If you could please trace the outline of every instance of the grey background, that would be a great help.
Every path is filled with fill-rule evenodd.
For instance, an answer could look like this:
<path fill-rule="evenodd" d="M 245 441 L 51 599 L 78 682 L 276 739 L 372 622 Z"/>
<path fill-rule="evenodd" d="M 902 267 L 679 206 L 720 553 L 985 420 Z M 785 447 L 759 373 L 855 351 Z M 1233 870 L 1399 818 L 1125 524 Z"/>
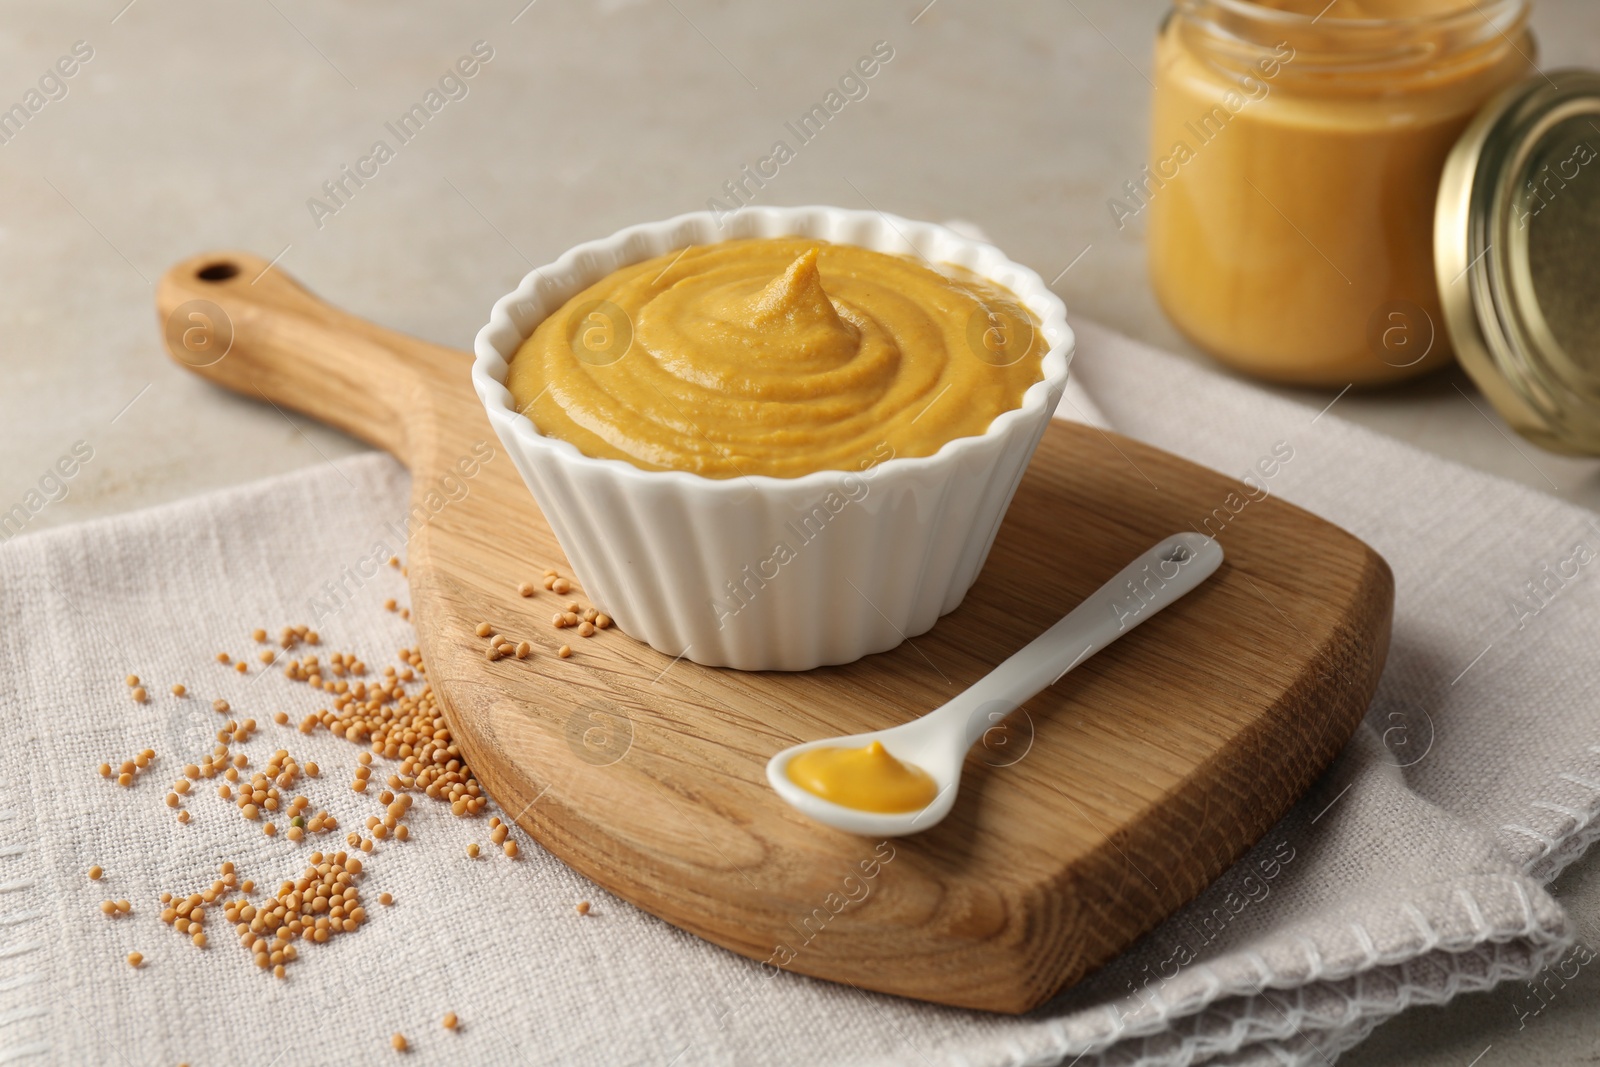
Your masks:
<path fill-rule="evenodd" d="M 624 225 L 697 209 L 786 132 L 879 39 L 896 53 L 869 85 L 757 195 L 756 203 L 838 203 L 939 220 L 968 219 L 1054 284 L 1072 311 L 1175 351 L 1189 351 L 1158 311 L 1145 282 L 1140 225 L 1117 231 L 1105 202 L 1144 162 L 1150 43 L 1165 5 L 1154 0 L 1071 0 L 1056 4 L 959 0 L 738 5 L 701 0 L 474 0 L 433 8 L 364 0 L 110 0 L 94 3 L 0 3 L 0 110 L 14 103 L 80 39 L 96 54 L 0 153 L 0 512 L 15 504 L 78 439 L 96 454 L 27 532 L 313 465 L 363 447 L 317 425 L 209 387 L 164 358 L 152 306 L 153 282 L 172 261 L 211 247 L 252 249 L 352 312 L 441 343 L 467 348 L 490 304 L 532 266 Z M 1591 966 L 1523 1027 L 1516 1016 L 1526 990 L 1506 988 L 1402 1016 L 1344 1059 L 1353 1065 L 1600 1063 L 1600 980 Z M 1597 507 L 1600 464 L 1543 454 L 1509 433 L 1465 377 L 1454 369 L 1388 392 L 1342 396 L 1334 412 L 1462 462 Z M 495 49 L 492 61 L 341 209 L 318 228 L 305 202 L 361 155 L 409 108 L 479 39 Z M 1539 0 L 1534 20 L 1546 66 L 1600 66 L 1600 6 L 1589 0 Z M 1600 945 L 1600 861 L 1573 868 L 1557 886 L 1589 945 Z M 1321 408 L 1334 394 L 1294 393 Z"/>

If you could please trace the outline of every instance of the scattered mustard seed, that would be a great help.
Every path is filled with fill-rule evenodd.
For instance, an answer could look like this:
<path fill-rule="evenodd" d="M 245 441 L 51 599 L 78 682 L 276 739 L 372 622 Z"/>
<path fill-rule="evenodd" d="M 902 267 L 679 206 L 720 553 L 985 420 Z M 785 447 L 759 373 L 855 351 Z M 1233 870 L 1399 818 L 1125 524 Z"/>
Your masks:
<path fill-rule="evenodd" d="M 172 695 L 178 697 L 184 697 L 187 693 L 186 685 L 181 684 L 174 684 L 171 688 Z"/>
<path fill-rule="evenodd" d="M 570 645 L 562 645 L 558 651 L 558 656 L 561 658 L 570 658 L 572 651 Z"/>
<path fill-rule="evenodd" d="M 523 582 L 518 587 L 518 591 L 519 595 L 526 598 L 535 595 L 536 591 L 536 586 L 530 582 Z"/>
<path fill-rule="evenodd" d="M 136 968 L 140 967 L 143 961 L 143 955 L 136 951 L 128 954 L 126 958 L 128 964 L 132 967 Z"/>
<path fill-rule="evenodd" d="M 442 1024 L 445 1029 L 455 1031 L 458 1026 L 458 1019 L 456 1013 L 452 1012 L 447 1012 L 443 1018 Z"/>
<path fill-rule="evenodd" d="M 587 901 L 580 901 L 576 906 L 576 913 L 582 916 L 587 916 L 591 910 L 591 904 Z"/>
<path fill-rule="evenodd" d="M 480 850 L 478 844 L 474 842 L 467 844 L 466 849 L 467 855 L 472 858 L 478 858 Z"/>
<path fill-rule="evenodd" d="M 98 865 L 93 865 L 88 870 L 88 877 L 92 880 L 99 880 L 103 874 L 103 869 Z"/>
<path fill-rule="evenodd" d="M 394 1050 L 398 1052 L 406 1052 L 409 1047 L 406 1037 L 402 1034 L 397 1032 L 391 1037 L 391 1044 Z"/>

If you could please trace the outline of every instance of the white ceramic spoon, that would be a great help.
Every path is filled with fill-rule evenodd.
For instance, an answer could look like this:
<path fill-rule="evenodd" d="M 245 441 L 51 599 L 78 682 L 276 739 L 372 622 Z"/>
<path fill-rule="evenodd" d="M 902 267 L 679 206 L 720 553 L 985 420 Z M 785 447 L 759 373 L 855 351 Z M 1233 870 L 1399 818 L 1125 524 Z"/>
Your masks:
<path fill-rule="evenodd" d="M 1215 540 L 1196 533 L 1182 533 L 1166 538 L 1131 563 L 1050 628 L 965 691 L 927 715 L 889 729 L 802 743 L 779 752 L 767 763 L 767 780 L 783 799 L 810 818 L 842 830 L 874 837 L 901 836 L 930 829 L 953 808 L 967 751 L 1010 712 L 1124 634 L 1199 585 L 1219 568 L 1224 554 Z M 800 787 L 787 776 L 788 761 L 804 751 L 825 746 L 859 748 L 879 740 L 893 757 L 921 768 L 933 778 L 939 792 L 923 809 L 890 815 L 839 806 Z"/>

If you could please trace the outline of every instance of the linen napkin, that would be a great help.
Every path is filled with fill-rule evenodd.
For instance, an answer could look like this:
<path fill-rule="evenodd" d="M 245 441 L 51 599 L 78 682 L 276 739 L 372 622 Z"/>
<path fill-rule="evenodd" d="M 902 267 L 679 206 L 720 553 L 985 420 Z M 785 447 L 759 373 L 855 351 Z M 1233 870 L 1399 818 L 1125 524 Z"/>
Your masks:
<path fill-rule="evenodd" d="M 225 859 L 266 888 L 298 875 L 312 846 L 331 851 L 381 809 L 374 796 L 350 791 L 359 746 L 293 725 L 326 700 L 256 662 L 251 630 L 315 622 L 322 652 L 353 651 L 376 673 L 415 639 L 386 599 L 407 600 L 398 570 L 363 576 L 345 608 L 317 621 L 307 602 L 373 550 L 407 506 L 407 475 L 387 457 L 367 456 L 116 518 L 20 537 L 0 547 L 0 1064 L 338 1064 L 394 1061 L 390 1036 L 405 1034 L 413 1062 L 625 1064 L 1237 1065 L 1327 1063 L 1400 1009 L 1540 972 L 1569 948 L 1570 922 L 1544 886 L 1595 838 L 1600 801 L 1600 722 L 1587 691 L 1597 627 L 1594 518 L 1576 508 L 1361 430 L 1336 416 L 1274 398 L 1085 323 L 1063 415 L 1105 424 L 1228 473 L 1244 474 L 1262 455 L 1292 453 L 1265 487 L 1342 524 L 1387 557 L 1397 578 L 1397 608 L 1388 665 L 1366 723 L 1320 783 L 1229 872 L 1109 967 L 1020 1019 L 942 1008 L 783 973 L 768 980 L 756 965 L 668 926 L 589 884 L 521 835 L 515 860 L 490 845 L 484 819 L 460 819 L 425 797 L 407 815 L 411 839 L 378 842 L 358 880 L 367 924 L 302 951 L 281 981 L 256 968 L 218 913 L 204 949 L 160 921 L 158 895 L 205 889 Z M 173 809 L 164 800 L 182 765 L 209 751 L 222 721 L 250 716 L 260 727 L 243 749 L 257 768 L 278 747 L 322 770 L 294 787 L 342 823 L 311 846 L 268 836 L 204 780 Z M 158 756 L 129 788 L 96 773 L 148 747 Z M 137 673 L 151 697 L 137 704 L 123 678 Z M 129 899 L 131 915 L 102 915 L 104 899 Z M 247 662 L 248 674 L 215 662 L 218 651 Z"/>

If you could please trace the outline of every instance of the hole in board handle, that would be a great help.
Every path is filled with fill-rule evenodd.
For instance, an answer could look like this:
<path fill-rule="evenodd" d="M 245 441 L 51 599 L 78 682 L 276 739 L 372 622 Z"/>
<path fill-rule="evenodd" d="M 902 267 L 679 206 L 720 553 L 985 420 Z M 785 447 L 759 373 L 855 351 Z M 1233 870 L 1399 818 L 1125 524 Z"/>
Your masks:
<path fill-rule="evenodd" d="M 239 269 L 235 263 L 223 261 L 206 265 L 197 271 L 197 278 L 209 282 L 221 282 L 232 278 L 238 275 Z"/>

